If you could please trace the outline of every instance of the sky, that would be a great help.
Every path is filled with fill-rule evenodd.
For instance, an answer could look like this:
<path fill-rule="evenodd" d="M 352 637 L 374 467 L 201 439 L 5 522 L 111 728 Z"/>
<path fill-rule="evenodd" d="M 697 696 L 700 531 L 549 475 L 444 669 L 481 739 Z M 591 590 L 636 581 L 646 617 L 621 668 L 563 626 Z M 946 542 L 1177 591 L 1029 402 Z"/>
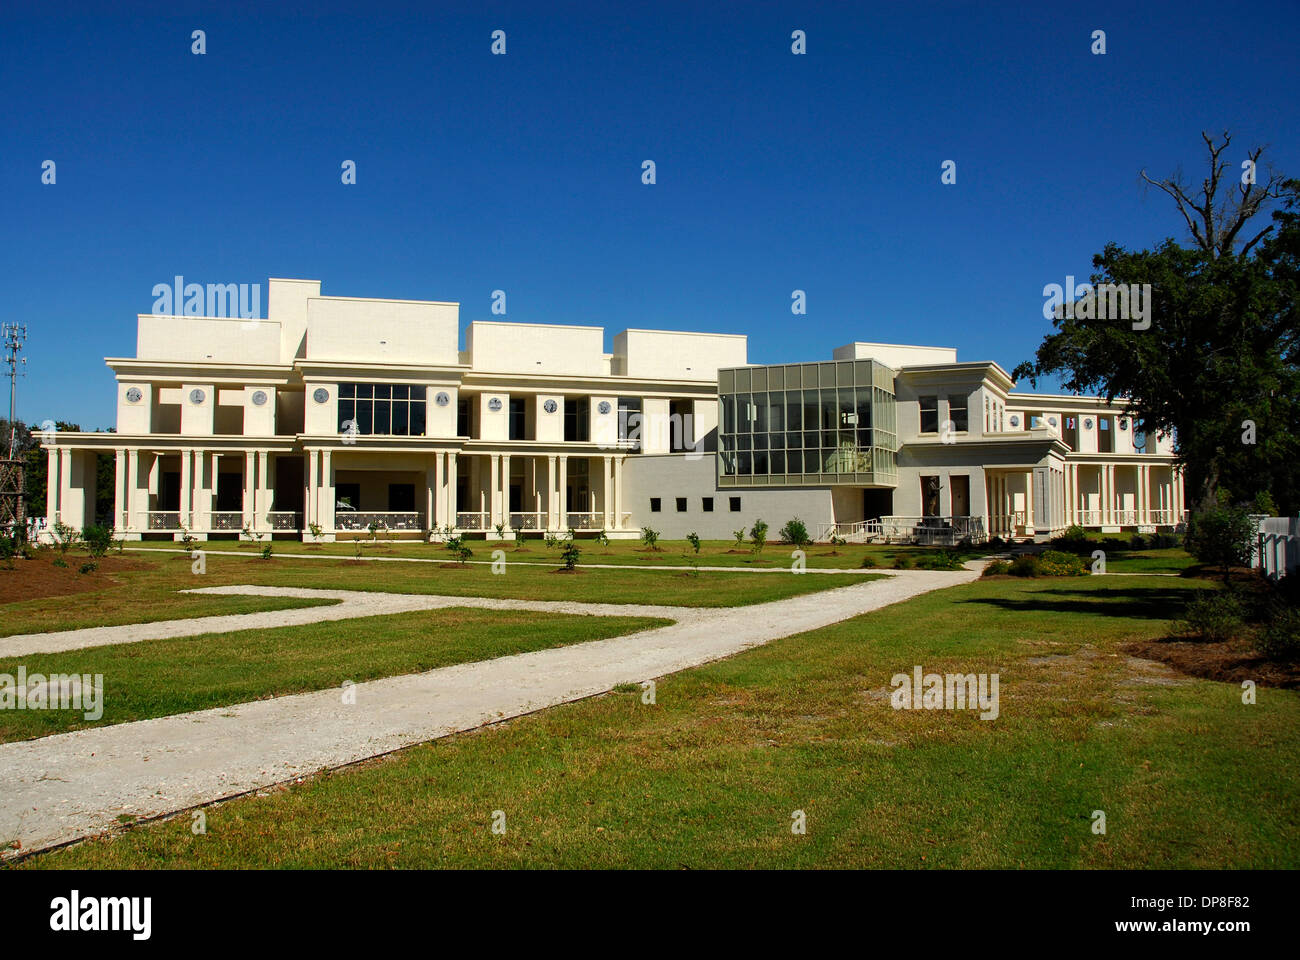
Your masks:
<path fill-rule="evenodd" d="M 130 13 L 81 5 L 4 3 L 0 28 L 0 320 L 29 326 L 17 417 L 112 427 L 115 391 L 104 357 L 134 355 L 136 315 L 152 311 L 156 283 L 262 283 L 269 277 L 321 279 L 325 295 L 460 301 L 462 325 L 491 316 L 493 290 L 505 290 L 507 321 L 603 325 L 607 344 L 625 327 L 746 333 L 753 364 L 828 359 L 835 347 L 855 340 L 954 346 L 962 360 L 996 361 L 1008 370 L 1030 357 L 1046 332 L 1043 286 L 1090 274 L 1092 258 L 1108 241 L 1138 249 L 1187 234 L 1171 200 L 1141 184 L 1138 173 L 1203 175 L 1202 131 L 1233 131 L 1233 166 L 1259 143 L 1278 169 L 1300 177 L 1300 137 L 1295 92 L 1300 5 L 1261 2 L 1242 12 L 1210 3 L 596 3 L 373 3 L 267 6 L 132 3 Z M 805 291 L 806 315 L 791 313 L 793 291 Z M 505 31 L 506 54 L 491 53 L 493 31 Z M 1105 30 L 1106 53 L 1093 54 L 1093 30 Z M 793 31 L 805 31 L 806 54 L 792 53 Z M 356 183 L 342 183 L 342 163 L 356 163 Z M 55 161 L 55 183 L 41 183 L 44 161 Z M 956 183 L 941 182 L 944 161 L 955 162 Z M 643 161 L 655 162 L 655 184 L 643 184 Z M 207 52 L 194 54 L 192 32 L 202 29 Z"/>

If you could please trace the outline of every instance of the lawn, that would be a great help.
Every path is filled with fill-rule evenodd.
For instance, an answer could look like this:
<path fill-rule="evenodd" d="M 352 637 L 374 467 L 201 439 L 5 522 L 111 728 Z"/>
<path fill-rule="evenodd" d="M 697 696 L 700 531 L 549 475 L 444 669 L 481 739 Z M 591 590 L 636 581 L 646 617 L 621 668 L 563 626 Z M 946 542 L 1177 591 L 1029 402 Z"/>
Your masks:
<path fill-rule="evenodd" d="M 1067 580 L 993 580 L 954 587 L 659 680 L 653 706 L 635 692 L 597 697 L 417 747 L 260 796 L 210 807 L 206 835 L 193 836 L 188 815 L 29 859 L 27 867 L 651 867 L 671 869 L 823 867 L 958 868 L 1294 868 L 1300 864 L 1300 694 L 1261 687 L 1258 704 L 1245 706 L 1237 685 L 1194 679 L 1125 653 L 1126 643 L 1163 638 L 1195 580 L 1118 576 Z M 898 711 L 890 708 L 890 678 L 920 665 L 928 672 L 998 673 L 1001 715 L 986 722 L 971 711 Z M 795 811 L 807 815 L 806 836 L 790 830 Z M 1106 834 L 1092 832 L 1095 810 L 1106 814 Z M 494 810 L 505 815 L 506 833 L 492 833 Z"/>
<path fill-rule="evenodd" d="M 103 674 L 103 717 L 89 722 L 81 712 L 69 710 L 0 710 L 0 742 L 40 737 L 90 727 L 133 721 L 340 686 L 346 680 L 357 682 L 607 638 L 665 625 L 671 621 L 653 618 L 583 616 L 533 612 L 452 608 L 263 630 L 250 630 L 89 648 L 54 654 L 41 654 L 0 661 L 0 673 L 15 676 L 22 665 L 29 674 Z"/>

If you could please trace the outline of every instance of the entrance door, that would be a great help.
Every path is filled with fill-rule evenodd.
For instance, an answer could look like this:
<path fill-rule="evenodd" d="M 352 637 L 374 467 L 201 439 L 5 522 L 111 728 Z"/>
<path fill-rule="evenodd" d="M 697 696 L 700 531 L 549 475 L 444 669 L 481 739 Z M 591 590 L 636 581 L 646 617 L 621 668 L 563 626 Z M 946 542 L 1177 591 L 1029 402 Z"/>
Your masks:
<path fill-rule="evenodd" d="M 956 517 L 968 516 L 970 512 L 970 478 L 966 475 L 951 475 L 950 479 L 951 491 L 951 516 Z"/>

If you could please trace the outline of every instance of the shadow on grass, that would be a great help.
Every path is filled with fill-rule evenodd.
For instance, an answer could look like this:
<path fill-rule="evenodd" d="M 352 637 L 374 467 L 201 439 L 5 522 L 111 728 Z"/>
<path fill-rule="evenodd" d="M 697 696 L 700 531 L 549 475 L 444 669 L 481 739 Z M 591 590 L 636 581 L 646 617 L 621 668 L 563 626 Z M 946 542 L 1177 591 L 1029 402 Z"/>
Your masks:
<path fill-rule="evenodd" d="M 1038 591 L 1023 597 L 988 597 L 964 599 L 962 603 L 987 605 L 1018 612 L 1046 612 L 1076 614 L 1084 613 L 1098 616 L 1160 620 L 1176 619 L 1182 615 L 1186 604 L 1190 598 L 1188 590 L 1157 587 L 1137 587 L 1090 589 L 1073 589 L 1062 586 Z"/>

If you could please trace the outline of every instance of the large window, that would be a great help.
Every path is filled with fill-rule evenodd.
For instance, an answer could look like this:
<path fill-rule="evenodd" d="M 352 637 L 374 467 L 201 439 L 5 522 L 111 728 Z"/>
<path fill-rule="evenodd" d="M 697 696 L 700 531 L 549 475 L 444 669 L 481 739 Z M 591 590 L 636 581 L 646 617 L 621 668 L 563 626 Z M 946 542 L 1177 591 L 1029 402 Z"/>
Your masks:
<path fill-rule="evenodd" d="M 425 387 L 402 384 L 340 383 L 339 388 L 338 413 L 338 432 L 365 435 L 424 436 L 426 415 Z"/>
<path fill-rule="evenodd" d="M 620 441 L 634 441 L 629 447 L 634 451 L 639 453 L 643 439 L 642 404 L 641 398 L 622 397 L 618 398 L 618 437 Z"/>
<path fill-rule="evenodd" d="M 920 396 L 919 400 L 920 416 L 920 434 L 937 433 L 939 428 L 938 409 L 938 396 Z"/>
<path fill-rule="evenodd" d="M 564 441 L 569 442 L 585 442 L 589 440 L 589 397 L 565 397 L 564 404 Z"/>
<path fill-rule="evenodd" d="M 954 432 L 967 432 L 969 428 L 968 407 L 968 398 L 964 395 L 950 395 L 948 399 L 949 411 L 949 419 L 952 423 Z"/>

